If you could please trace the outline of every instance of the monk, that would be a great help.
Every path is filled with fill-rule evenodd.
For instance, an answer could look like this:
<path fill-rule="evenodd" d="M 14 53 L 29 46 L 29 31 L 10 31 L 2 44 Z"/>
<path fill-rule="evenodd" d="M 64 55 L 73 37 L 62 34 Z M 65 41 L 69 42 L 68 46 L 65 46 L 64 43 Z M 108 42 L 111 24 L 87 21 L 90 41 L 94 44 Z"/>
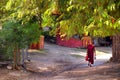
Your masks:
<path fill-rule="evenodd" d="M 87 48 L 87 53 L 86 57 L 87 55 L 88 66 L 92 67 L 92 64 L 94 64 L 94 60 L 96 56 L 95 47 L 93 44 L 93 41 L 92 43 L 90 42 L 89 41 Z"/>
<path fill-rule="evenodd" d="M 91 37 L 85 34 L 84 35 L 81 39 L 82 41 L 82 46 L 83 48 L 87 48 L 89 42 L 93 42 L 92 41 Z"/>

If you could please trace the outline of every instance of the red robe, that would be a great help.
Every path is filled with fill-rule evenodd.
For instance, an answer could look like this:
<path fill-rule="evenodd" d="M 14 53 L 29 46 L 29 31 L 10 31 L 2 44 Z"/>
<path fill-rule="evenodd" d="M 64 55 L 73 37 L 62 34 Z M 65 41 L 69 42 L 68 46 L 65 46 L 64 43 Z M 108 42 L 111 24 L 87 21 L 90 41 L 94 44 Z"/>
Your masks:
<path fill-rule="evenodd" d="M 94 55 L 95 49 L 94 45 L 90 44 L 87 46 L 87 51 L 88 61 L 92 64 L 94 64 Z"/>

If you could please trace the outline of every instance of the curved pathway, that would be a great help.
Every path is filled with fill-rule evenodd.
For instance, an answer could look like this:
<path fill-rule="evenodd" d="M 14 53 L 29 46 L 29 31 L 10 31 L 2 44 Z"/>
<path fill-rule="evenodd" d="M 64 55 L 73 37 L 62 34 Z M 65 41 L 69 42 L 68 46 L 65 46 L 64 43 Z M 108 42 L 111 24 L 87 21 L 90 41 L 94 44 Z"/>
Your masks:
<path fill-rule="evenodd" d="M 96 47 L 96 53 L 97 55 L 94 66 L 93 67 L 89 67 L 88 68 L 87 63 L 84 58 L 86 54 L 86 49 L 72 48 L 65 47 L 56 45 L 55 44 L 47 43 L 45 41 L 45 45 L 44 50 L 29 50 L 29 53 L 31 58 L 31 62 L 27 63 L 27 65 L 26 66 L 28 71 L 27 72 L 21 71 L 6 71 L 5 75 L 0 78 L 0 80 L 120 80 L 120 75 L 119 77 L 120 72 L 119 69 L 120 65 L 119 64 L 111 63 L 104 63 L 107 62 L 109 60 L 112 55 L 111 52 L 111 47 Z"/>
<path fill-rule="evenodd" d="M 51 69 L 55 70 L 56 69 L 57 70 L 55 71 L 61 72 L 72 69 L 79 67 L 87 68 L 88 66 L 87 67 L 87 62 L 85 61 L 86 49 L 75 48 L 71 48 L 62 46 L 59 46 L 55 44 L 47 43 L 45 41 L 45 45 L 44 50 L 37 51 L 32 50 L 29 52 L 33 52 L 29 54 L 31 54 L 31 60 L 33 64 L 33 65 L 29 67 L 37 67 L 33 69 L 37 70 L 35 71 L 39 71 L 40 70 L 41 72 L 41 68 L 43 70 L 47 70 L 48 68 Z M 94 65 L 95 66 L 101 65 L 102 64 L 106 62 L 110 59 L 111 55 L 111 48 L 109 47 L 96 47 L 96 55 L 97 53 L 96 59 Z M 59 69 L 57 69 L 55 68 L 58 68 L 59 66 Z"/>
<path fill-rule="evenodd" d="M 71 62 L 76 64 L 86 64 L 86 62 L 84 58 L 86 54 L 86 49 L 75 48 L 71 48 L 62 46 L 59 46 L 55 44 L 45 43 L 45 49 L 47 49 L 50 54 L 51 59 L 55 60 L 59 60 L 57 61 L 61 60 Z M 112 55 L 111 47 L 96 47 L 96 56 L 97 54 L 96 58 L 94 66 L 95 65 L 96 66 L 102 64 L 107 61 L 109 60 Z M 85 66 L 87 65 L 83 65 Z"/>

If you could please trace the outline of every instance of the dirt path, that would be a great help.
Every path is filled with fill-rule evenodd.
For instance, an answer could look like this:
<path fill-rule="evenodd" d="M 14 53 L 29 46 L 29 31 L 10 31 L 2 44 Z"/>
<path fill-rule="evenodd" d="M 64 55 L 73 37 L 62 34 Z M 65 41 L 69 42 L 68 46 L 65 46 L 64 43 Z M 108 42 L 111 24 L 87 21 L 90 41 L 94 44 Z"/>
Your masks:
<path fill-rule="evenodd" d="M 43 61 L 46 62 L 46 61 L 48 62 L 49 60 L 49 63 L 46 63 L 48 64 L 50 63 L 51 64 L 57 61 L 57 62 L 61 61 L 66 62 L 70 62 L 76 64 L 84 64 L 85 67 L 86 65 L 86 60 L 85 62 L 84 58 L 86 54 L 86 49 L 75 48 L 71 48 L 55 45 L 56 44 L 45 43 L 45 52 L 47 53 L 45 57 L 43 55 L 42 58 L 43 58 L 44 57 Z M 112 55 L 111 47 L 96 47 L 96 51 L 97 57 L 95 58 L 97 58 L 94 65 L 96 66 L 104 63 L 105 62 L 109 60 Z M 35 60 L 36 58 L 36 54 L 34 59 L 34 56 L 32 56 L 32 60 Z M 41 56 L 38 56 L 38 59 L 39 62 L 39 59 L 42 59 L 40 58 L 39 57 Z"/>
<path fill-rule="evenodd" d="M 59 46 L 54 44 L 46 43 L 45 44 L 45 49 L 43 50 L 37 51 L 39 50 L 29 50 L 30 55 L 31 59 L 31 63 L 30 61 L 27 65 L 27 69 L 30 70 L 26 72 L 22 71 L 8 71 L 8 70 L 2 74 L 6 74 L 7 76 L 1 74 L 0 76 L 0 80 L 120 80 L 119 73 L 120 75 L 119 67 L 120 69 L 119 64 L 111 63 L 104 63 L 108 61 L 111 56 L 111 48 L 109 47 L 96 47 L 97 58 L 95 61 L 94 67 L 89 67 L 88 68 L 87 63 L 84 59 L 86 52 L 86 50 L 85 49 L 71 48 Z"/>

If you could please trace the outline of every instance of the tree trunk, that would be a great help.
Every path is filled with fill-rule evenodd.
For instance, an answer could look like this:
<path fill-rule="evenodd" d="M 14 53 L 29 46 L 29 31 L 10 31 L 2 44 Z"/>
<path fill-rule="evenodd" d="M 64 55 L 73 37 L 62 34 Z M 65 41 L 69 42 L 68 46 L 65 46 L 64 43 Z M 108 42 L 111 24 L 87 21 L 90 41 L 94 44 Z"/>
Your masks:
<path fill-rule="evenodd" d="M 113 36 L 113 40 L 112 49 L 112 56 L 111 61 L 116 62 L 120 62 L 120 34 L 116 34 L 118 35 Z"/>
<path fill-rule="evenodd" d="M 17 49 L 15 47 L 14 50 L 13 55 L 14 53 L 13 58 L 13 69 L 18 69 L 17 62 Z"/>
<path fill-rule="evenodd" d="M 20 49 L 17 47 L 15 47 L 14 50 L 13 55 L 14 53 L 13 58 L 13 69 L 17 69 L 18 70 L 19 69 L 20 61 Z"/>

